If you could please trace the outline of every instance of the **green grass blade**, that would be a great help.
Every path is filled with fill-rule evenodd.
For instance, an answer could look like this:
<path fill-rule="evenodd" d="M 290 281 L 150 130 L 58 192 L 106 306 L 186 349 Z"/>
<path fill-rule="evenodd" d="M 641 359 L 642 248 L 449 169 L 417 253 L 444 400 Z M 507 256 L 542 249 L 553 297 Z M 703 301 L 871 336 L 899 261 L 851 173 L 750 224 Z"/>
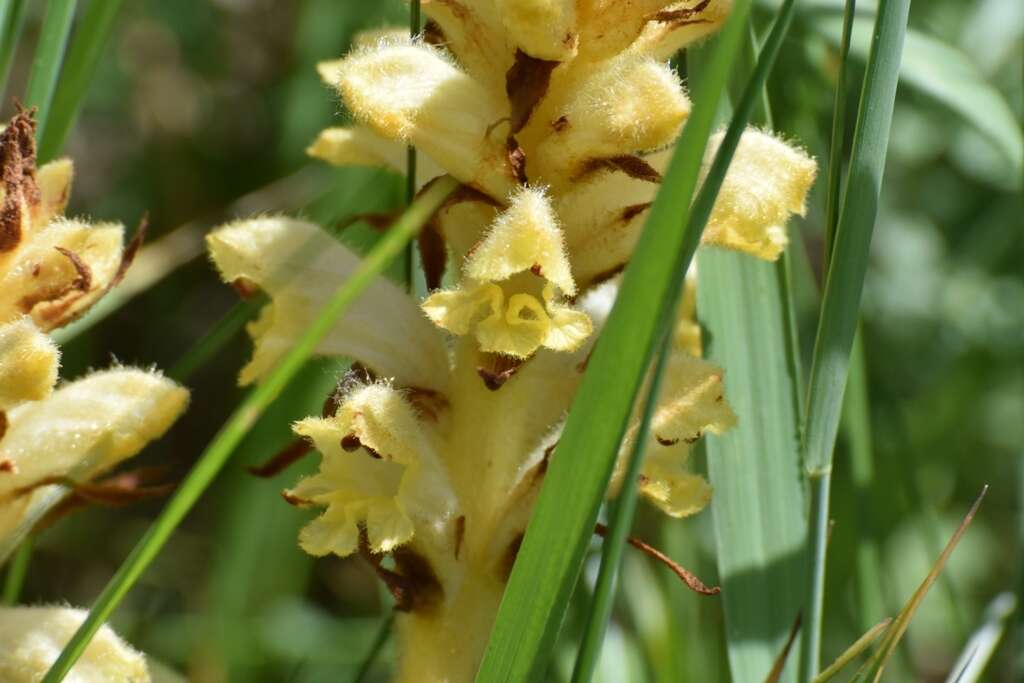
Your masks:
<path fill-rule="evenodd" d="M 326 304 L 317 318 L 265 380 L 244 399 L 221 428 L 162 512 L 99 596 L 88 616 L 44 678 L 42 683 L 60 683 L 81 655 L 94 635 L 158 554 L 168 539 L 229 458 L 236 447 L 264 411 L 312 355 L 314 349 L 348 307 L 375 278 L 400 254 L 407 244 L 458 185 L 451 177 L 442 177 L 420 197 L 392 227 Z"/>
<path fill-rule="evenodd" d="M 18 602 L 27 573 L 31 558 L 33 545 L 32 536 L 26 536 L 19 546 L 7 569 L 4 582 L 2 597 L 0 597 L 0 604 L 7 605 L 14 605 Z"/>
<path fill-rule="evenodd" d="M 806 616 L 801 663 L 802 680 L 809 680 L 818 673 L 820 658 L 829 491 L 833 450 L 837 434 L 849 362 L 856 328 L 872 233 L 877 213 L 909 10 L 910 0 L 883 0 L 880 5 L 865 76 L 851 154 L 850 168 L 837 227 L 832 262 L 827 276 L 809 383 L 807 420 L 804 449 L 807 472 L 811 482 L 810 558 L 811 566 L 806 603 Z"/>
<path fill-rule="evenodd" d="M 394 621 L 394 614 L 392 611 L 382 622 L 371 646 L 359 668 L 354 678 L 352 683 L 364 683 L 367 679 L 374 666 L 376 660 L 392 634 Z"/>
<path fill-rule="evenodd" d="M 266 302 L 265 296 L 259 296 L 252 299 L 236 303 L 219 321 L 188 349 L 168 371 L 167 376 L 180 383 L 186 382 L 194 372 L 204 365 L 223 349 Z"/>
<path fill-rule="evenodd" d="M 0 42 L 0 96 L 5 94 L 11 67 L 16 49 L 21 37 L 25 16 L 26 0 L 1 0 L 0 5 Z"/>
<path fill-rule="evenodd" d="M 904 606 L 891 625 L 886 631 L 881 644 L 871 658 L 857 673 L 850 683 L 858 683 L 869 680 L 873 683 L 879 683 L 885 667 L 906 631 L 917 610 L 931 587 L 940 575 L 953 551 L 973 520 L 988 490 L 988 486 L 985 486 L 944 548 L 927 576 Z"/>
<path fill-rule="evenodd" d="M 945 683 L 977 683 L 982 680 L 982 676 L 992 657 L 1010 624 L 1011 617 L 1017 608 L 1016 598 L 1010 591 L 999 595 L 989 604 L 985 611 L 983 624 L 971 637 L 954 665 Z"/>
<path fill-rule="evenodd" d="M 57 84 L 74 18 L 77 0 L 49 0 L 26 89 L 24 103 L 26 107 L 38 106 L 37 123 L 37 140 L 45 135 L 51 104 Z"/>
<path fill-rule="evenodd" d="M 45 129 L 40 135 L 39 158 L 44 162 L 54 158 L 62 148 L 102 55 L 123 0 L 94 0 L 89 3 L 75 32 L 52 104 Z"/>
<path fill-rule="evenodd" d="M 718 104 L 745 33 L 750 0 L 739 0 L 717 40 L 708 66 L 705 89 L 699 93 L 633 256 L 625 272 L 617 300 L 591 356 L 542 488 L 501 605 L 477 680 L 485 683 L 535 680 L 541 678 L 549 662 L 564 612 L 577 578 L 634 401 L 659 337 L 658 333 L 701 235 L 685 228 L 704 150 L 715 119 Z"/>
<path fill-rule="evenodd" d="M 844 11 L 838 57 L 836 91 L 834 96 L 832 125 L 830 138 L 826 205 L 824 261 L 826 271 L 830 258 L 839 216 L 843 159 L 845 146 L 846 114 L 847 106 L 846 99 L 849 49 L 857 0 L 847 0 Z"/>
<path fill-rule="evenodd" d="M 1019 186 L 1024 160 L 1024 136 L 1019 123 L 1004 95 L 986 79 L 969 57 L 955 47 L 915 31 L 907 31 L 905 53 L 901 69 L 901 78 L 906 85 L 923 93 L 957 113 L 991 141 L 1007 161 Z M 869 52 L 870 18 L 855 19 L 850 54 L 865 60 Z M 838 42 L 841 29 L 837 19 L 822 19 L 818 24 L 823 34 L 834 43 Z"/>
<path fill-rule="evenodd" d="M 832 679 L 855 659 L 869 648 L 886 630 L 892 622 L 892 618 L 888 618 L 874 626 L 866 632 L 828 667 L 813 679 L 813 683 L 826 683 Z"/>
<path fill-rule="evenodd" d="M 622 490 L 613 507 L 609 536 L 605 539 L 595 594 L 573 676 L 574 683 L 585 683 L 590 681 L 596 668 L 601 644 L 611 612 L 616 574 L 621 563 L 622 552 L 634 517 L 638 493 L 637 488 L 629 483 L 637 480 L 642 462 L 642 455 L 659 392 L 660 382 L 669 354 L 667 336 L 656 362 L 653 379 L 646 395 L 639 431 L 627 467 Z M 775 22 L 746 85 L 719 150 L 690 212 L 685 234 L 700 234 L 709 219 L 718 193 L 746 125 L 758 104 L 764 107 L 767 116 L 767 103 L 764 88 L 792 22 L 795 4 L 792 0 L 787 0 L 780 9 Z M 665 336 L 673 320 L 669 318 L 662 323 L 661 335 Z M 667 310 L 675 312 L 674 297 Z"/>

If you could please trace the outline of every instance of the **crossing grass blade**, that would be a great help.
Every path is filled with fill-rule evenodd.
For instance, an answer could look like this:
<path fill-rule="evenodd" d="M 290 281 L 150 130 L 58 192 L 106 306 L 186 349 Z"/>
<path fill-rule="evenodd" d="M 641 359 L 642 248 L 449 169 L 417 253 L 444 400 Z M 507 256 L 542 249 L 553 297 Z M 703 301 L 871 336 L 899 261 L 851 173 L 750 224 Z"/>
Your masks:
<path fill-rule="evenodd" d="M 851 679 L 851 683 L 879 682 L 887 664 L 906 631 L 917 610 L 931 587 L 938 578 L 952 553 L 974 518 L 988 490 L 988 486 L 985 486 L 954 533 L 949 540 L 927 576 L 907 602 L 885 633 L 881 643 L 872 656 Z"/>
<path fill-rule="evenodd" d="M 28 0 L 0 0 L 0 97 L 5 94 L 9 75 L 15 51 L 21 35 L 24 24 L 25 10 Z"/>
<path fill-rule="evenodd" d="M 660 330 L 682 284 L 682 278 L 700 238 L 687 219 L 704 152 L 715 118 L 718 104 L 746 32 L 750 0 L 739 0 L 715 43 L 706 74 L 706 84 L 695 103 L 631 261 L 625 272 L 617 300 L 592 354 L 543 485 L 501 605 L 476 681 L 484 683 L 540 680 L 545 672 L 612 472 L 631 409 L 660 336 Z"/>
<path fill-rule="evenodd" d="M 573 676 L 574 683 L 585 683 L 590 681 L 596 668 L 601 644 L 611 612 L 616 574 L 621 562 L 622 553 L 633 519 L 638 495 L 636 486 L 627 485 L 638 478 L 649 428 L 659 394 L 660 380 L 669 355 L 668 331 L 673 321 L 670 316 L 662 324 L 661 334 L 664 340 L 644 402 L 640 426 L 627 466 L 622 491 L 614 504 L 609 533 L 604 543 L 595 594 Z M 768 108 L 764 88 L 793 19 L 795 4 L 794 0 L 786 0 L 779 10 L 775 22 L 743 91 L 722 143 L 690 211 L 686 233 L 700 235 L 711 214 L 716 198 L 742 134 L 756 107 L 762 105 L 766 117 Z M 666 310 L 675 312 L 675 298 Z"/>
<path fill-rule="evenodd" d="M 873 645 L 878 638 L 882 635 L 892 622 L 892 618 L 887 618 L 867 631 L 830 665 L 818 675 L 814 679 L 812 683 L 826 683 L 830 681 L 855 659 Z"/>
<path fill-rule="evenodd" d="M 24 99 L 25 107 L 38 106 L 37 120 L 37 136 L 41 139 L 45 134 L 52 100 L 55 92 L 75 14 L 77 0 L 49 0 L 35 52 Z"/>
<path fill-rule="evenodd" d="M 427 189 L 391 228 L 348 279 L 334 294 L 311 325 L 265 380 L 244 399 L 221 428 L 162 512 L 99 596 L 86 619 L 43 679 L 43 683 L 58 683 L 63 680 L 98 630 L 158 554 L 168 539 L 226 462 L 240 442 L 266 409 L 306 363 L 316 346 L 355 299 L 403 250 L 407 244 L 457 187 L 457 182 L 446 175 Z"/>
<path fill-rule="evenodd" d="M 807 401 L 807 428 L 804 440 L 805 465 L 811 486 L 811 508 L 809 549 L 810 571 L 806 601 L 806 620 L 801 661 L 801 680 L 810 680 L 818 673 L 824 600 L 825 557 L 832 459 L 866 271 L 871 238 L 877 214 L 909 9 L 910 0 L 884 0 L 880 3 L 864 80 L 845 193 L 843 197 L 814 349 Z"/>
<path fill-rule="evenodd" d="M 39 155 L 41 161 L 48 161 L 58 154 L 72 125 L 102 55 L 123 0 L 93 0 L 88 5 L 75 32 L 53 99 L 46 127 L 40 136 Z"/>

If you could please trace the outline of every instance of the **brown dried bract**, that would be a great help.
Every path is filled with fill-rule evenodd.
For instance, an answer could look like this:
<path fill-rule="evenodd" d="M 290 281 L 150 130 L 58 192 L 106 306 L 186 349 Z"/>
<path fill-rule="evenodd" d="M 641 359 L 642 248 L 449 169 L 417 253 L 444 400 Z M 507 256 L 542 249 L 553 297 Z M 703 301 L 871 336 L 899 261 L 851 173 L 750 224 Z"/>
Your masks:
<path fill-rule="evenodd" d="M 429 561 L 417 552 L 406 547 L 396 549 L 392 553 L 395 563 L 395 570 L 386 569 L 382 564 L 383 554 L 374 554 L 370 548 L 365 528 L 360 527 L 359 554 L 367 561 L 395 599 L 395 607 L 396 611 L 426 613 L 435 609 L 443 597 L 443 589 Z"/>
<path fill-rule="evenodd" d="M 454 533 L 455 537 L 454 546 L 454 556 L 456 560 L 458 560 L 465 533 L 466 521 L 465 515 L 461 515 L 456 518 L 454 525 Z"/>
<path fill-rule="evenodd" d="M 0 209 L 0 253 L 10 252 L 18 246 L 23 238 L 22 224 L 28 218 L 24 214 L 27 205 L 33 206 L 39 203 L 39 192 L 35 179 L 36 161 L 34 108 L 25 111 L 18 105 L 19 110 L 0 135 L 0 175 L 5 193 L 4 201 Z"/>
<path fill-rule="evenodd" d="M 435 390 L 418 387 L 408 387 L 405 392 L 406 397 L 420 418 L 424 418 L 436 422 L 439 417 L 441 412 L 447 409 L 449 405 L 448 399 L 441 393 Z"/>
<path fill-rule="evenodd" d="M 528 184 L 528 177 L 526 171 L 526 156 L 525 152 L 518 142 L 515 137 L 510 135 L 506 141 L 507 157 L 513 176 L 519 184 L 524 185 Z"/>
<path fill-rule="evenodd" d="M 440 288 L 447 263 L 447 250 L 436 213 L 423 227 L 417 237 L 417 244 L 428 291 Z"/>
<path fill-rule="evenodd" d="M 121 260 L 115 274 L 107 288 L 107 292 L 122 281 L 144 243 L 147 236 L 149 227 L 148 214 L 144 214 L 132 238 L 122 251 Z"/>
<path fill-rule="evenodd" d="M 517 49 L 514 63 L 506 73 L 506 91 L 511 107 L 511 134 L 516 134 L 525 127 L 537 105 L 547 93 L 553 71 L 561 62 L 533 58 L 521 50 Z"/>
<path fill-rule="evenodd" d="M 35 531 L 45 529 L 55 522 L 80 509 L 93 505 L 105 507 L 122 507 L 152 499 L 166 497 L 176 488 L 177 482 L 152 483 L 167 478 L 167 469 L 162 467 L 146 467 L 133 470 L 92 483 L 77 482 L 65 476 L 49 477 L 16 491 L 15 495 L 23 495 L 43 486 L 60 485 L 70 489 L 70 493 L 37 524 Z"/>
<path fill-rule="evenodd" d="M 691 8 L 685 9 L 663 10 L 656 13 L 651 17 L 651 20 L 663 23 L 670 23 L 676 26 L 699 23 L 708 23 L 708 21 L 703 19 L 699 20 L 689 21 L 695 16 L 704 11 L 712 0 L 703 0 Z"/>
<path fill-rule="evenodd" d="M 269 459 L 260 465 L 251 465 L 246 468 L 249 473 L 260 478 L 272 478 L 303 458 L 313 451 L 312 445 L 304 439 L 299 439 L 290 443 Z"/>
<path fill-rule="evenodd" d="M 0 440 L 2 440 L 9 426 L 9 422 L 5 411 L 0 410 Z"/>
<path fill-rule="evenodd" d="M 21 298 L 16 305 L 24 314 L 31 314 L 40 303 L 49 305 L 40 312 L 40 318 L 46 322 L 46 328 L 51 329 L 70 322 L 74 317 L 65 315 L 72 304 L 90 291 L 92 287 L 92 270 L 76 253 L 57 245 L 56 250 L 69 260 L 77 275 L 74 279 L 62 285 L 40 289 Z"/>
<path fill-rule="evenodd" d="M 646 161 L 637 155 L 621 155 L 613 157 L 587 160 L 574 179 L 579 180 L 591 174 L 607 170 L 623 172 L 633 178 L 644 181 L 655 183 L 660 183 L 662 178 L 660 173 Z"/>
<path fill-rule="evenodd" d="M 507 582 L 511 574 L 524 538 L 524 533 L 520 532 L 515 536 L 509 544 L 500 562 L 498 569 L 502 581 Z"/>
<path fill-rule="evenodd" d="M 428 20 L 425 24 L 422 33 L 423 41 L 427 44 L 438 47 L 442 47 L 447 44 L 447 40 L 440 25 L 436 22 L 432 20 Z"/>
<path fill-rule="evenodd" d="M 497 391 L 510 379 L 516 374 L 525 361 L 521 359 L 502 354 L 482 353 L 483 365 L 477 367 L 477 372 L 483 381 L 486 387 L 492 391 Z"/>

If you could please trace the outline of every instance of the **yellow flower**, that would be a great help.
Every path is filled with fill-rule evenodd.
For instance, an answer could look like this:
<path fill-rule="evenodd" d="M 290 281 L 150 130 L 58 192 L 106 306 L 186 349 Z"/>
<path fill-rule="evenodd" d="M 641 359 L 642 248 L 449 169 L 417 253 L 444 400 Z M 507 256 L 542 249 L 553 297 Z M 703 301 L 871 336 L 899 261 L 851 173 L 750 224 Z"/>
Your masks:
<path fill-rule="evenodd" d="M 590 319 L 584 314 L 556 301 L 556 290 L 566 296 L 576 295 L 576 288 L 564 250 L 561 232 L 546 196 L 541 191 L 524 188 L 512 197 L 509 209 L 500 215 L 466 261 L 463 282 L 453 290 L 434 293 L 424 301 L 423 308 L 429 318 L 442 328 L 459 335 L 474 333 L 483 351 L 527 359 L 540 347 L 563 351 L 575 350 L 592 333 Z"/>
<path fill-rule="evenodd" d="M 41 680 L 86 617 L 86 611 L 62 607 L 0 607 L 0 679 L 7 683 L 36 683 Z M 104 625 L 99 630 L 65 679 L 69 683 L 149 683 L 151 679 L 145 658 L 120 639 L 109 627 Z"/>

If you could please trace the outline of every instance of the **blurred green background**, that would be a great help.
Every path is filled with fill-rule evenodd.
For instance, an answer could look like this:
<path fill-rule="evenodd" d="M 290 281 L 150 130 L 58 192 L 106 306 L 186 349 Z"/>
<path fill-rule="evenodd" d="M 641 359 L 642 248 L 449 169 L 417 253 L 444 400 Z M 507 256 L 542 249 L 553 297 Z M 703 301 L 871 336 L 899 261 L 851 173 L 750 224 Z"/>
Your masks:
<path fill-rule="evenodd" d="M 932 0 L 914 5 L 911 23 L 921 40 L 908 42 L 908 78 L 900 91 L 865 303 L 864 332 L 872 440 L 869 445 L 841 438 L 833 490 L 825 659 L 829 661 L 865 630 L 864 603 L 891 615 L 920 582 L 968 505 L 986 482 L 992 487 L 980 514 L 911 628 L 889 680 L 941 681 L 997 594 L 1024 591 L 1024 247 L 1020 157 L 1024 5 L 1010 0 Z M 181 260 L 181 266 L 96 324 L 82 327 L 64 347 L 64 377 L 116 361 L 169 368 L 237 299 L 219 282 L 200 250 L 202 234 L 223 220 L 262 211 L 290 211 L 331 225 L 349 214 L 400 207 L 404 181 L 382 172 L 331 169 L 307 161 L 302 151 L 320 129 L 344 119 L 337 101 L 315 74 L 315 62 L 342 55 L 358 30 L 408 21 L 401 1 L 127 0 L 65 150 L 78 170 L 70 211 L 133 225 L 148 211 L 156 272 Z M 188 673 L 193 681 L 351 681 L 390 609 L 370 570 L 357 560 L 311 560 L 296 546 L 295 533 L 307 515 L 284 504 L 277 493 L 315 463 L 303 463 L 269 482 L 248 476 L 243 465 L 264 460 L 288 442 L 290 421 L 316 412 L 343 367 L 324 362 L 312 364 L 266 416 L 117 614 L 116 625 L 133 644 Z M 716 599 L 690 595 L 667 571 L 642 557 L 629 556 L 600 674 L 603 681 L 727 681 L 721 610 Z M 158 501 L 120 510 L 89 509 L 48 530 L 38 541 L 24 593 L 25 601 L 89 604 L 161 507 Z M 837 2 L 805 2 L 768 89 L 777 129 L 826 160 L 836 62 Z M 184 473 L 241 396 L 234 379 L 251 348 L 241 335 L 190 379 L 193 407 L 171 432 L 140 458 Z M 710 512 L 679 523 L 643 511 L 636 531 L 711 582 L 716 578 Z M 807 257 L 799 279 L 802 327 L 810 349 L 815 321 L 824 191 L 819 185 L 807 218 L 792 227 L 802 233 Z M 22 93 L 45 3 L 31 2 L 2 112 L 11 115 L 11 96 Z M 986 680 L 1022 680 L 1024 639 L 1006 638 Z M 850 453 L 869 447 L 873 472 L 855 468 Z M 390 653 L 386 647 L 368 680 L 386 680 Z M 1009 104 L 1010 130 L 986 96 Z M 877 582 L 862 586 L 857 567 L 877 568 Z M 577 621 L 571 615 L 562 639 L 569 654 Z M 350 232 L 358 247 L 373 235 Z M 555 667 L 550 675 L 567 679 L 567 667 Z"/>

